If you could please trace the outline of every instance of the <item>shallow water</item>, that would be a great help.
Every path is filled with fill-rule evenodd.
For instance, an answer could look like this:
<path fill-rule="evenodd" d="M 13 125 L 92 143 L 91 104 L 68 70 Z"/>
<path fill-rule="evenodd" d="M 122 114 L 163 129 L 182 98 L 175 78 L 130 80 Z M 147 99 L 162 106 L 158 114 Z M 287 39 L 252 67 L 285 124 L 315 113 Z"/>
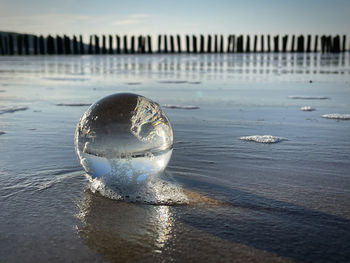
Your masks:
<path fill-rule="evenodd" d="M 350 113 L 350 68 L 349 53 L 337 55 L 303 54 L 270 54 L 197 55 L 71 56 L 0 57 L 0 262 L 67 261 L 103 262 L 107 261 L 130 262 L 190 261 L 201 262 L 286 262 L 291 261 L 314 262 L 350 262 L 350 142 L 349 138 L 350 124 L 348 120 L 322 118 L 322 115 L 336 113 L 342 115 Z M 141 94 L 163 105 L 176 105 L 176 107 L 164 107 L 174 129 L 174 148 L 172 158 L 163 178 L 180 185 L 189 200 L 188 205 L 152 205 L 122 202 L 103 197 L 98 191 L 93 192 L 75 154 L 73 138 L 76 124 L 88 105 L 107 95 L 118 92 L 131 92 Z M 240 138 L 253 135 L 272 135 L 286 140 L 269 144 L 240 140 Z M 307 112 L 299 109 L 307 105 L 316 110 Z"/>

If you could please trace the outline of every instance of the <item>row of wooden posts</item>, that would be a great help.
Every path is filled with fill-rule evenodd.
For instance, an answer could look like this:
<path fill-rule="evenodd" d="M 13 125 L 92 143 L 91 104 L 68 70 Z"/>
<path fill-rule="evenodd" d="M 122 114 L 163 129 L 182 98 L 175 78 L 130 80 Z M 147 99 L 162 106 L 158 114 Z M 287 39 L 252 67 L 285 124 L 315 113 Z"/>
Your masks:
<path fill-rule="evenodd" d="M 280 36 L 261 35 L 252 37 L 253 48 L 251 45 L 251 36 L 238 35 L 240 36 L 231 35 L 227 36 L 226 47 L 224 45 L 224 35 L 208 35 L 206 40 L 204 35 L 196 36 L 185 35 L 185 49 L 182 49 L 180 35 L 173 36 L 161 35 L 158 36 L 158 50 L 153 50 L 151 36 L 122 36 L 103 35 L 100 44 L 100 37 L 96 35 L 90 35 L 89 44 L 84 44 L 82 35 L 78 37 L 74 35 L 72 39 L 68 36 L 56 36 L 55 38 L 50 35 L 45 38 L 41 36 L 23 34 L 9 35 L 0 35 L 0 54 L 5 55 L 43 55 L 47 54 L 52 55 L 56 54 L 60 55 L 81 54 L 132 54 L 139 53 L 143 54 L 148 53 L 231 53 L 235 52 L 239 53 L 248 52 L 315 52 L 320 51 L 323 53 L 337 53 L 346 51 L 346 36 L 337 36 L 323 35 L 321 36 L 315 35 L 313 41 L 313 46 L 311 46 L 312 40 L 312 35 L 307 35 L 291 36 L 290 48 L 288 48 L 289 35 L 285 35 L 281 37 L 282 41 L 280 48 Z M 258 50 L 258 38 L 260 38 L 260 47 Z M 106 44 L 107 39 L 109 43 L 108 48 Z M 273 41 L 273 49 L 271 43 L 271 38 Z M 114 48 L 114 40 L 116 44 Z"/>

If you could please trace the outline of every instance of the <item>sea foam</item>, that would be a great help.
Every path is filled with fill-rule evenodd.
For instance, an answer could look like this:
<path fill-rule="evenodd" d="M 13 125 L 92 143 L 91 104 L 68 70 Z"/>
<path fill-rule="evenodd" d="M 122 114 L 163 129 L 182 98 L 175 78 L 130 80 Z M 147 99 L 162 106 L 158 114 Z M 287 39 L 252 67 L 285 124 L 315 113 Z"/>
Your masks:
<path fill-rule="evenodd" d="M 254 136 L 250 136 L 240 137 L 240 140 L 251 141 L 257 142 L 260 143 L 276 143 L 287 140 L 286 138 L 273 136 L 271 135 L 252 135 Z"/>
<path fill-rule="evenodd" d="M 130 188 L 123 188 L 123 184 L 118 185 L 115 181 L 120 181 L 119 177 L 92 178 L 90 175 L 86 175 L 90 183 L 89 185 L 92 192 L 98 192 L 102 195 L 108 198 L 116 200 L 121 200 L 129 202 L 133 202 L 150 204 L 157 205 L 181 205 L 188 204 L 189 200 L 187 196 L 184 192 L 182 187 L 175 182 L 171 182 L 170 180 L 165 180 L 158 177 L 153 178 L 146 183 L 143 188 L 134 188 L 132 192 Z"/>
<path fill-rule="evenodd" d="M 343 114 L 333 113 L 331 114 L 326 114 L 321 116 L 324 118 L 330 119 L 345 120 L 350 120 L 350 114 Z"/>
<path fill-rule="evenodd" d="M 315 110 L 315 109 L 309 106 L 303 106 L 302 108 L 301 106 L 301 111 L 310 111 L 308 112 L 313 111 Z"/>

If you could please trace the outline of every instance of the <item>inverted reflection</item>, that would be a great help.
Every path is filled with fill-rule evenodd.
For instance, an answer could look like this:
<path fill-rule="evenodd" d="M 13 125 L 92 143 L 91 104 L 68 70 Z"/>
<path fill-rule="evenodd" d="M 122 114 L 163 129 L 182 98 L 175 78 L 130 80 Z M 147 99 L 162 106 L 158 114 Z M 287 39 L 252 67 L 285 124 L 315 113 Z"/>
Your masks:
<path fill-rule="evenodd" d="M 171 236 L 174 220 L 169 206 L 155 206 L 115 201 L 93 193 L 88 189 L 84 191 L 82 200 L 78 205 L 80 210 L 78 216 L 82 223 L 78 227 L 79 233 L 89 247 L 101 254 L 109 261 L 128 261 L 143 260 L 148 258 L 152 258 L 156 255 L 163 252 L 165 246 Z"/>
<path fill-rule="evenodd" d="M 349 53 L 331 54 L 312 53 L 308 54 L 302 53 L 252 53 L 242 54 L 235 53 L 231 54 L 212 54 L 190 55 L 186 54 L 174 55 L 132 55 L 78 56 L 70 57 L 62 56 L 36 58 L 42 62 L 30 68 L 31 73 L 36 73 L 43 76 L 56 74 L 61 75 L 65 74 L 70 75 L 85 75 L 110 77 L 122 74 L 126 77 L 143 76 L 149 77 L 153 74 L 158 74 L 165 77 L 170 76 L 182 78 L 188 78 L 201 76 L 210 79 L 216 77 L 221 78 L 224 76 L 228 78 L 236 75 L 254 78 L 255 75 L 281 75 L 302 74 L 306 75 L 313 74 L 350 74 L 349 67 L 350 63 L 349 58 Z M 28 71 L 28 67 L 20 60 L 13 62 L 13 71 Z"/>

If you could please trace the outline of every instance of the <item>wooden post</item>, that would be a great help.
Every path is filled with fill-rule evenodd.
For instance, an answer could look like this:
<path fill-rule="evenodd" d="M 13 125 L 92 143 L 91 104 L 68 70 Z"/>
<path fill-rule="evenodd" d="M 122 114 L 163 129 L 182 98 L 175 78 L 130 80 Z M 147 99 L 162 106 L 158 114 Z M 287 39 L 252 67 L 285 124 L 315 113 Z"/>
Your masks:
<path fill-rule="evenodd" d="M 58 35 L 56 35 L 56 44 L 57 54 L 61 55 L 62 53 L 63 55 L 63 47 L 62 38 Z"/>
<path fill-rule="evenodd" d="M 168 46 L 167 39 L 167 35 L 164 35 L 164 53 L 168 53 Z"/>
<path fill-rule="evenodd" d="M 231 35 L 228 35 L 227 40 L 227 48 L 226 53 L 230 53 L 231 47 Z"/>
<path fill-rule="evenodd" d="M 218 53 L 218 37 L 219 36 L 215 35 L 214 48 L 214 52 L 217 53 Z"/>
<path fill-rule="evenodd" d="M 9 51 L 8 50 L 8 45 L 7 38 L 5 35 L 3 40 L 1 35 L 0 37 L 2 45 L 3 55 L 8 55 Z"/>
<path fill-rule="evenodd" d="M 261 35 L 261 52 L 264 52 L 265 51 L 264 44 L 264 35 Z"/>
<path fill-rule="evenodd" d="M 140 37 L 140 51 L 143 55 L 145 52 L 145 39 L 142 35 L 138 37 Z"/>
<path fill-rule="evenodd" d="M 121 53 L 121 43 L 119 35 L 116 35 L 116 53 L 119 54 Z"/>
<path fill-rule="evenodd" d="M 131 36 L 131 44 L 130 53 L 133 53 L 131 54 L 135 53 L 135 36 Z"/>
<path fill-rule="evenodd" d="M 124 35 L 123 39 L 124 45 L 123 44 L 124 49 L 124 53 L 127 54 L 128 54 L 128 50 L 127 39 L 127 35 Z"/>
<path fill-rule="evenodd" d="M 239 37 L 238 35 L 237 42 L 237 49 L 236 49 L 238 53 L 242 53 L 243 51 L 243 43 L 242 39 L 243 41 L 243 37 L 241 34 Z"/>
<path fill-rule="evenodd" d="M 327 38 L 327 52 L 332 52 L 333 48 L 332 38 L 333 37 L 329 36 Z"/>
<path fill-rule="evenodd" d="M 239 37 L 238 35 L 237 42 L 237 51 L 238 53 L 242 53 L 243 51 L 243 37 L 241 34 Z"/>
<path fill-rule="evenodd" d="M 158 53 L 161 53 L 161 44 L 162 36 L 160 35 L 158 35 Z"/>
<path fill-rule="evenodd" d="M 275 36 L 274 37 L 274 52 L 277 52 L 278 54 L 279 50 L 279 36 L 277 35 Z"/>
<path fill-rule="evenodd" d="M 256 54 L 257 50 L 257 35 L 254 35 L 254 51 Z"/>
<path fill-rule="evenodd" d="M 220 37 L 220 53 L 224 53 L 224 38 L 222 34 Z"/>
<path fill-rule="evenodd" d="M 73 39 L 73 54 L 77 55 L 78 53 L 79 55 L 78 47 L 78 43 L 77 38 L 74 34 Z"/>
<path fill-rule="evenodd" d="M 65 54 L 71 54 L 71 41 L 69 37 L 65 35 L 64 37 L 65 47 Z"/>
<path fill-rule="evenodd" d="M 9 54 L 9 49 L 8 38 L 5 34 L 4 37 L 3 41 L 4 39 L 3 44 L 4 54 L 7 55 Z"/>
<path fill-rule="evenodd" d="M 143 37 L 143 36 L 140 37 L 142 38 L 141 45 L 142 43 L 141 50 L 144 55 L 146 52 L 146 45 L 148 48 L 148 36 Z M 147 50 L 148 52 L 148 49 Z"/>
<path fill-rule="evenodd" d="M 138 36 L 137 41 L 137 50 L 135 50 L 139 53 L 142 53 L 142 36 Z"/>
<path fill-rule="evenodd" d="M 325 53 L 329 53 L 330 51 L 330 43 L 328 35 L 327 37 L 326 35 L 324 39 L 325 45 Z"/>
<path fill-rule="evenodd" d="M 38 38 L 35 34 L 33 37 L 33 41 L 34 53 L 36 56 L 38 53 Z"/>
<path fill-rule="evenodd" d="M 304 37 L 301 35 L 300 35 L 297 40 L 297 52 L 304 52 Z"/>
<path fill-rule="evenodd" d="M 144 55 L 146 52 L 146 38 L 142 36 L 141 37 L 141 41 L 142 39 L 141 44 L 142 42 L 141 50 Z"/>
<path fill-rule="evenodd" d="M 52 55 L 55 53 L 54 46 L 54 38 L 50 35 L 48 35 L 46 43 L 47 43 L 47 54 Z"/>
<path fill-rule="evenodd" d="M 80 54 L 85 54 L 84 46 L 83 39 L 82 35 L 79 35 L 80 49 Z"/>
<path fill-rule="evenodd" d="M 2 35 L 0 35 L 0 49 L 1 55 L 5 55 L 6 54 L 5 51 L 5 45 L 2 38 Z"/>
<path fill-rule="evenodd" d="M 63 40 L 64 54 L 70 54 L 70 45 L 69 41 L 70 42 L 66 35 L 63 35 Z"/>
<path fill-rule="evenodd" d="M 267 42 L 268 52 L 271 52 L 271 40 L 270 35 L 267 35 Z"/>
<path fill-rule="evenodd" d="M 295 35 L 292 35 L 291 51 L 291 52 L 295 52 Z"/>
<path fill-rule="evenodd" d="M 93 40 L 93 36 L 91 35 L 90 34 L 89 41 L 88 54 L 92 55 L 93 53 L 93 46 L 92 42 Z"/>
<path fill-rule="evenodd" d="M 131 36 L 131 44 L 130 53 L 133 53 L 131 54 L 135 53 L 135 36 Z"/>
<path fill-rule="evenodd" d="M 39 46 L 40 54 L 43 55 L 45 54 L 45 50 L 44 37 L 41 35 L 40 34 L 39 41 Z"/>
<path fill-rule="evenodd" d="M 50 46 L 51 52 L 53 54 L 57 54 L 57 51 L 55 47 L 55 40 L 53 36 L 49 35 L 48 38 L 48 46 Z"/>
<path fill-rule="evenodd" d="M 318 50 L 318 35 L 315 36 L 314 48 L 314 52 L 317 52 Z"/>
<path fill-rule="evenodd" d="M 283 36 L 282 41 L 282 50 L 284 53 L 287 52 L 287 47 L 288 39 L 288 35 L 284 35 L 286 36 Z"/>
<path fill-rule="evenodd" d="M 343 35 L 342 44 L 342 51 L 345 52 L 346 50 L 346 35 Z"/>
<path fill-rule="evenodd" d="M 177 41 L 178 53 L 179 53 L 183 52 L 181 50 L 181 40 L 180 35 L 177 35 Z"/>
<path fill-rule="evenodd" d="M 9 53 L 10 55 L 14 55 L 14 43 L 12 34 L 9 34 Z"/>
<path fill-rule="evenodd" d="M 236 49 L 237 53 L 240 53 L 241 52 L 240 48 L 241 36 L 238 36 L 237 39 L 237 45 L 236 43 L 237 48 Z"/>
<path fill-rule="evenodd" d="M 135 46 L 138 46 L 136 47 L 135 48 L 135 53 L 142 53 L 142 37 L 141 35 L 137 37 L 137 45 L 136 42 L 136 36 L 135 39 Z"/>
<path fill-rule="evenodd" d="M 102 35 L 102 54 L 106 54 L 107 53 L 106 44 L 106 36 L 104 35 Z"/>
<path fill-rule="evenodd" d="M 3 42 L 2 35 L 0 35 L 0 53 L 1 55 L 5 55 L 4 45 Z"/>
<path fill-rule="evenodd" d="M 212 43 L 211 45 L 212 38 L 211 35 L 207 35 L 209 36 L 206 38 L 208 38 L 207 47 L 207 53 L 211 53 L 211 47 Z"/>
<path fill-rule="evenodd" d="M 324 36 L 324 53 L 328 53 L 329 52 L 328 48 L 329 49 L 328 37 L 326 36 Z"/>
<path fill-rule="evenodd" d="M 306 51 L 309 52 L 311 52 L 311 35 L 307 35 L 307 47 Z"/>
<path fill-rule="evenodd" d="M 245 50 L 248 54 L 250 51 L 250 37 L 251 36 L 247 35 L 246 46 L 246 50 Z"/>
<path fill-rule="evenodd" d="M 114 54 L 113 43 L 113 39 L 112 35 L 109 35 L 109 54 Z"/>
<path fill-rule="evenodd" d="M 17 36 L 17 53 L 18 55 L 22 55 L 23 47 L 23 43 L 22 36 L 23 35 L 19 34 Z"/>
<path fill-rule="evenodd" d="M 232 35 L 232 46 L 231 44 L 232 48 L 231 52 L 235 52 L 235 35 Z"/>
<path fill-rule="evenodd" d="M 190 38 L 187 34 L 186 36 L 186 45 L 187 53 L 190 53 Z"/>
<path fill-rule="evenodd" d="M 193 43 L 193 48 L 192 52 L 195 53 L 197 53 L 197 39 L 195 35 L 192 36 L 193 41 L 192 45 Z"/>
<path fill-rule="evenodd" d="M 171 53 L 175 53 L 175 46 L 174 39 L 173 35 L 170 35 L 170 41 Z"/>
<path fill-rule="evenodd" d="M 100 54 L 99 38 L 97 35 L 96 35 L 94 36 L 95 42 L 95 54 Z"/>
<path fill-rule="evenodd" d="M 338 35 L 334 37 L 333 40 L 333 50 L 331 50 L 335 53 L 339 53 L 341 51 L 340 44 L 340 36 Z"/>
<path fill-rule="evenodd" d="M 7 55 L 9 54 L 8 45 L 8 38 L 5 34 L 4 36 L 0 36 L 2 45 L 2 55 Z"/>
<path fill-rule="evenodd" d="M 147 40 L 148 46 L 148 53 L 152 53 L 152 42 L 151 37 L 149 34 L 147 37 L 148 42 Z"/>
<path fill-rule="evenodd" d="M 204 53 L 204 36 L 202 35 L 200 35 L 200 53 Z"/>
<path fill-rule="evenodd" d="M 24 44 L 25 54 L 28 55 L 30 54 L 29 49 L 29 37 L 26 33 L 24 36 Z"/>
<path fill-rule="evenodd" d="M 325 46 L 325 37 L 323 34 L 321 37 L 321 52 L 324 53 L 325 53 L 325 49 L 326 51 Z"/>

